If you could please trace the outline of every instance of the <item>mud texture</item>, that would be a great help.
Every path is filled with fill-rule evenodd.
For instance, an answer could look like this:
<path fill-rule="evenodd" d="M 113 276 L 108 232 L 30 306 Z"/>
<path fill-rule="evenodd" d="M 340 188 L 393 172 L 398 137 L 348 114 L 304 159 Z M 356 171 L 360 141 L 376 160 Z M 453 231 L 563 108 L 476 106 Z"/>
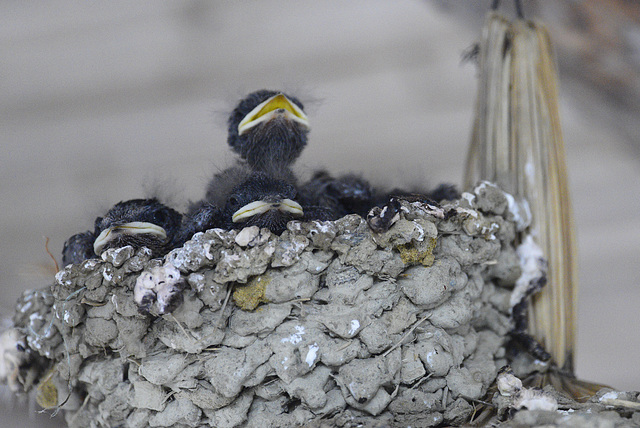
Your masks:
<path fill-rule="evenodd" d="M 13 329 L 6 334 L 4 375 L 15 390 L 35 389 L 39 405 L 64 411 L 68 426 L 185 427 L 388 426 L 462 425 L 472 418 L 476 403 L 495 381 L 498 370 L 506 364 L 505 341 L 513 326 L 509 315 L 512 289 L 522 272 L 512 240 L 523 223 L 505 194 L 493 186 L 480 186 L 478 191 L 444 207 L 402 201 L 401 217 L 386 233 L 373 233 L 364 219 L 353 214 L 334 222 L 291 223 L 281 237 L 253 226 L 240 231 L 211 230 L 198 234 L 162 259 L 152 259 L 145 248 L 135 253 L 131 247 L 107 250 L 100 258 L 63 268 L 50 289 L 27 292 L 17 304 Z M 525 418 L 530 411 L 524 409 L 515 416 Z"/>

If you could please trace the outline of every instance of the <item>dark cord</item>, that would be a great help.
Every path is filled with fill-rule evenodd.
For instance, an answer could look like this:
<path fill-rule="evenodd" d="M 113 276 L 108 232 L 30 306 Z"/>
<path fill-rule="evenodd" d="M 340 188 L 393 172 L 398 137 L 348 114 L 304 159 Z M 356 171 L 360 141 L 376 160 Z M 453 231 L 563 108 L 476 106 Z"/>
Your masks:
<path fill-rule="evenodd" d="M 517 17 L 520 19 L 524 19 L 524 15 L 523 11 L 522 2 L 521 0 L 514 0 L 515 8 Z M 491 10 L 495 10 L 494 11 L 498 9 L 500 5 L 501 0 L 493 0 L 492 4 L 491 5 Z"/>
<path fill-rule="evenodd" d="M 522 2 L 521 0 L 514 0 L 516 11 L 516 13 L 519 19 L 524 19 L 524 15 L 523 11 Z"/>

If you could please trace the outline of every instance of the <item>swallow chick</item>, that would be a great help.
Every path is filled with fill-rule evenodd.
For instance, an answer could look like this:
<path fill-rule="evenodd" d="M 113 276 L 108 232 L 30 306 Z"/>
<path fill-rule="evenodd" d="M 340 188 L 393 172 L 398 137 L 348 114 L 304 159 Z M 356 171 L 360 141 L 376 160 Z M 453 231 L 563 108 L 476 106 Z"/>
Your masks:
<path fill-rule="evenodd" d="M 227 199 L 223 213 L 223 218 L 227 229 L 238 229 L 255 225 L 261 228 L 267 228 L 276 234 L 282 233 L 286 228 L 287 223 L 292 220 L 305 220 L 305 213 L 302 206 L 295 199 L 297 195 L 296 187 L 284 180 L 278 179 L 261 172 L 253 172 L 246 181 L 232 190 Z"/>
<path fill-rule="evenodd" d="M 324 207 L 335 216 L 332 220 L 340 218 L 348 214 L 358 214 L 365 217 L 368 212 L 374 204 L 375 198 L 375 192 L 371 185 L 364 179 L 354 174 L 347 174 L 342 176 L 336 177 L 331 176 L 327 171 L 322 170 L 316 172 L 311 179 L 300 188 L 300 197 L 306 204 Z"/>
<path fill-rule="evenodd" d="M 143 247 L 149 248 L 152 252 L 152 257 L 158 257 L 163 255 L 173 248 L 182 244 L 184 238 L 181 232 L 182 222 L 182 214 L 160 203 L 156 198 L 151 199 L 137 199 L 119 202 L 110 209 L 104 216 L 96 218 L 94 232 L 86 232 L 72 236 L 64 245 L 63 254 L 63 262 L 68 263 L 77 263 L 83 260 L 99 255 L 108 248 L 117 248 L 130 245 L 137 249 Z"/>
<path fill-rule="evenodd" d="M 66 266 L 70 264 L 76 264 L 88 259 L 95 257 L 93 246 L 95 239 L 95 234 L 89 230 L 85 232 L 76 234 L 70 237 L 64 244 L 62 255 L 63 266 Z"/>
<path fill-rule="evenodd" d="M 253 171 L 245 164 L 239 164 L 215 175 L 209 185 L 205 199 L 192 205 L 186 217 L 192 224 L 186 228 L 194 233 L 214 228 L 237 229 L 255 225 L 261 228 L 267 228 L 276 234 L 282 233 L 286 228 L 287 223 L 292 220 L 308 221 L 313 220 L 326 221 L 336 218 L 333 208 L 327 205 L 323 206 L 310 198 L 301 198 L 295 184 L 295 178 L 289 169 L 285 169 L 276 174 L 270 174 L 260 171 Z"/>
<path fill-rule="evenodd" d="M 209 202 L 201 201 L 196 203 L 192 203 L 184 219 L 181 233 L 183 234 L 182 242 L 184 242 L 192 237 L 196 232 L 204 232 L 210 229 L 224 227 L 223 223 L 222 212 L 217 206 Z"/>
<path fill-rule="evenodd" d="M 303 104 L 296 98 L 277 91 L 267 90 L 259 90 L 248 95 L 235 107 L 228 120 L 228 143 L 253 169 L 270 172 L 291 164 L 300 154 L 307 142 L 307 135 L 310 129 L 308 118 L 303 109 Z"/>
<path fill-rule="evenodd" d="M 183 226 L 183 230 L 187 238 L 198 232 L 203 232 L 210 229 L 217 228 L 228 228 L 229 222 L 224 219 L 223 210 L 231 193 L 233 192 L 245 182 L 253 172 L 251 168 L 244 162 L 238 162 L 233 166 L 219 172 L 212 177 L 208 184 L 205 196 L 203 200 L 197 202 L 191 203 L 188 209 Z M 292 173 L 286 177 L 293 181 L 293 175 Z"/>

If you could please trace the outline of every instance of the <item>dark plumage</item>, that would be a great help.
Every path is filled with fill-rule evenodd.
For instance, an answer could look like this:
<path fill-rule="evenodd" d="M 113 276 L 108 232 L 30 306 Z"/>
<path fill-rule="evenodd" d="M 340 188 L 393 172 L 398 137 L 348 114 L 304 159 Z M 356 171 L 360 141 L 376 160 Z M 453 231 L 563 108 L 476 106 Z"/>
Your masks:
<path fill-rule="evenodd" d="M 300 199 L 309 205 L 313 205 L 325 207 L 330 210 L 334 217 L 333 219 L 337 219 L 349 214 L 358 214 L 364 217 L 375 203 L 375 198 L 374 191 L 370 184 L 365 180 L 353 174 L 348 174 L 335 178 L 325 171 L 319 171 L 314 174 L 312 178 L 300 188 Z"/>
<path fill-rule="evenodd" d="M 187 217 L 193 224 L 191 230 L 198 232 L 217 227 L 225 229 L 238 229 L 255 225 L 262 228 L 267 228 L 278 235 L 285 230 L 288 222 L 292 220 L 328 220 L 335 217 L 329 207 L 314 206 L 299 200 L 293 176 L 288 170 L 282 170 L 278 175 L 252 170 L 245 165 L 240 164 L 215 175 L 210 183 L 205 200 L 193 205 Z"/>
<path fill-rule="evenodd" d="M 442 184 L 430 191 L 426 191 L 419 189 L 412 190 L 396 189 L 390 192 L 385 192 L 374 188 L 364 179 L 354 174 L 350 174 L 334 177 L 325 171 L 317 171 L 309 181 L 300 187 L 300 200 L 307 204 L 325 207 L 335 216 L 331 219 L 336 219 L 348 214 L 357 214 L 366 218 L 373 207 L 385 207 L 389 208 L 385 213 L 394 213 L 389 219 L 385 218 L 386 222 L 396 214 L 393 210 L 399 208 L 396 198 L 412 201 L 430 202 L 435 204 L 443 200 L 452 200 L 461 197 L 454 185 Z"/>
<path fill-rule="evenodd" d="M 229 195 L 225 206 L 222 212 L 225 225 L 227 229 L 243 228 L 254 225 L 267 228 L 278 235 L 286 229 L 286 225 L 289 221 L 304 218 L 304 211 L 301 205 L 295 200 L 297 192 L 293 185 L 283 180 L 275 178 L 261 172 L 254 172 L 242 184 L 233 189 Z"/>
<path fill-rule="evenodd" d="M 89 231 L 72 236 L 65 244 L 63 251 L 63 263 L 77 263 L 81 261 L 98 255 L 108 248 L 117 248 L 130 245 L 137 249 L 144 246 L 152 250 L 152 257 L 164 256 L 169 250 L 183 244 L 185 237 L 181 229 L 182 223 L 182 214 L 162 204 L 155 199 L 136 199 L 117 203 L 102 217 L 98 217 L 95 221 L 94 233 Z"/>
<path fill-rule="evenodd" d="M 90 231 L 76 234 L 72 236 L 65 242 L 62 253 L 62 261 L 64 266 L 71 264 L 75 264 L 88 259 L 95 257 L 93 246 L 95 239 L 95 234 Z"/>
<path fill-rule="evenodd" d="M 222 211 L 215 205 L 205 201 L 201 201 L 196 203 L 191 204 L 183 222 L 182 233 L 185 241 L 191 238 L 196 233 L 205 231 L 214 228 L 220 228 L 224 227 L 223 224 Z"/>
<path fill-rule="evenodd" d="M 416 189 L 406 190 L 397 188 L 383 195 L 378 198 L 378 205 L 386 203 L 391 197 L 395 197 L 411 201 L 430 202 L 440 202 L 444 200 L 454 200 L 460 198 L 460 194 L 455 185 L 444 183 L 439 185 L 433 190 L 426 191 L 422 189 Z"/>
<path fill-rule="evenodd" d="M 300 154 L 307 142 L 307 136 L 309 129 L 309 124 L 301 102 L 297 99 L 277 91 L 265 90 L 260 90 L 250 94 L 241 101 L 233 111 L 228 120 L 228 143 L 235 152 L 245 159 L 251 168 L 269 173 L 290 165 Z"/>

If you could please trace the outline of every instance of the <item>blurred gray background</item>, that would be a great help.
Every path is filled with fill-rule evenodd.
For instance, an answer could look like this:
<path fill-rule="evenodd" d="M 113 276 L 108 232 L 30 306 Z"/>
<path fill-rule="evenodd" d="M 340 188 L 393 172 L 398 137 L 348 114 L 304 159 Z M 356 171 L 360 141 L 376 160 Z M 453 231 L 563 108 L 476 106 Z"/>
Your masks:
<path fill-rule="evenodd" d="M 358 171 L 374 183 L 398 186 L 427 182 L 461 182 L 476 89 L 474 64 L 461 64 L 461 54 L 477 40 L 489 1 L 279 1 L 209 2 L 205 0 L 141 2 L 76 2 L 51 0 L 31 2 L 0 1 L 0 317 L 10 317 L 15 300 L 26 289 L 50 285 L 56 268 L 45 250 L 45 236 L 50 238 L 49 248 L 58 259 L 64 242 L 70 235 L 92 228 L 94 219 L 118 201 L 157 194 L 178 208 L 203 196 L 206 183 L 212 174 L 234 160 L 226 144 L 226 116 L 241 96 L 258 88 L 284 89 L 301 97 L 312 124 L 311 141 L 297 165 L 302 176 L 321 166 L 333 172 Z M 640 146 L 638 130 L 640 103 L 640 13 L 637 1 L 595 0 L 587 2 L 525 2 L 526 17 L 538 17 L 548 24 L 557 47 L 560 72 L 560 105 L 578 234 L 580 273 L 577 376 L 628 390 L 640 390 L 640 314 Z M 1 414 L 14 407 L 15 420 L 3 417 L 0 426 L 60 426 L 60 419 L 52 420 L 1 391 Z"/>

